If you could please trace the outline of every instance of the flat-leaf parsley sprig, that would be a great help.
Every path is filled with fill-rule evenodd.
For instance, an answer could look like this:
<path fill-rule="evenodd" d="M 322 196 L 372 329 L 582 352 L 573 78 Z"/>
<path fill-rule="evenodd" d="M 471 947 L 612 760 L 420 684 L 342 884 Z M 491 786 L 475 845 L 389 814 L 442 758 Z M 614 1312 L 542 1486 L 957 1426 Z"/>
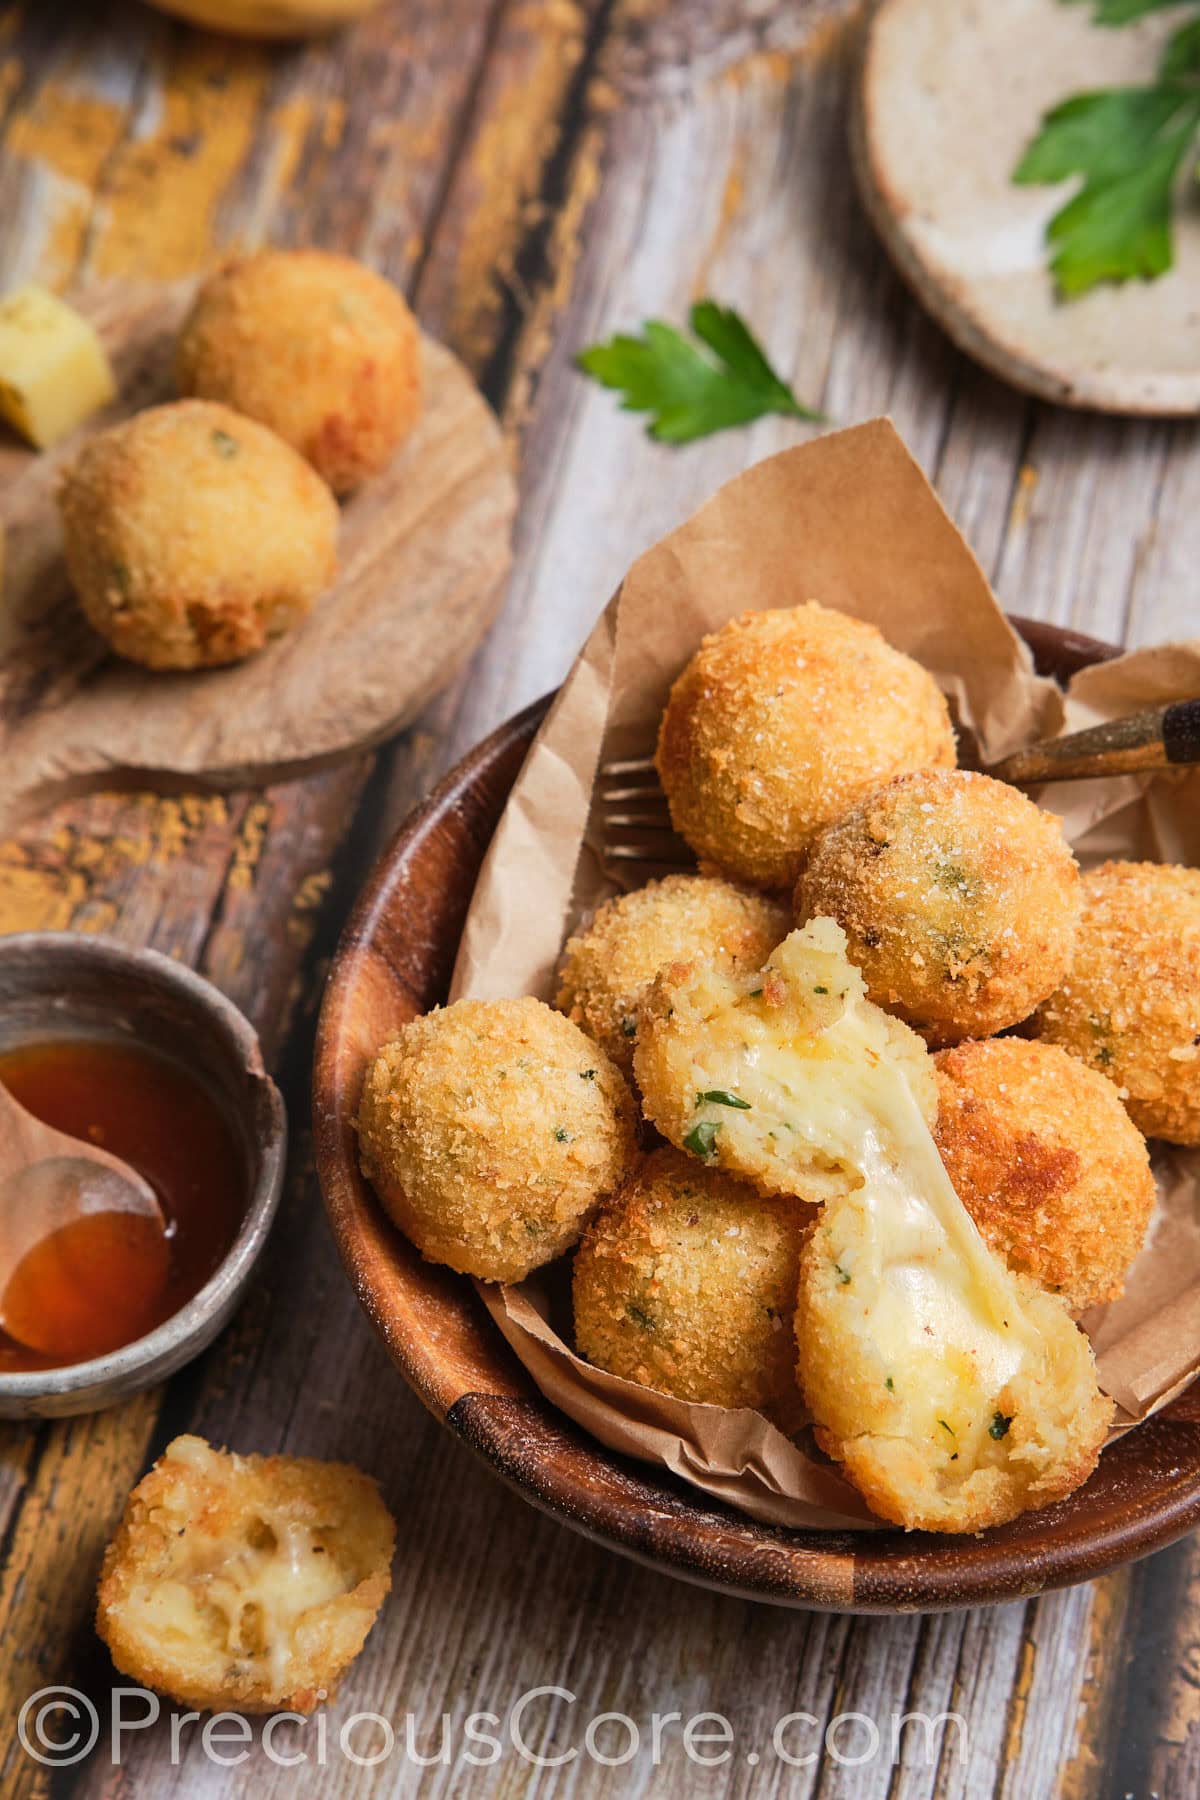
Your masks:
<path fill-rule="evenodd" d="M 735 311 L 706 298 L 692 306 L 689 321 L 697 345 L 665 321 L 647 320 L 640 336 L 620 334 L 584 350 L 576 357 L 577 368 L 605 386 L 623 393 L 623 409 L 650 413 L 649 434 L 661 442 L 681 444 L 773 414 L 820 423 L 824 415 L 802 404 L 774 369 L 750 329 Z"/>
<path fill-rule="evenodd" d="M 1096 24 L 1116 26 L 1167 8 L 1179 10 L 1185 3 L 1193 15 L 1175 29 L 1164 48 L 1156 81 L 1150 86 L 1097 90 L 1072 96 L 1049 112 L 1014 172 L 1015 182 L 1041 184 L 1082 176 L 1080 190 L 1054 215 L 1047 228 L 1052 270 L 1061 296 L 1070 299 L 1103 282 L 1122 282 L 1131 278 L 1155 279 L 1173 266 L 1172 204 L 1181 169 L 1200 158 L 1200 11 L 1195 0 L 1092 0 Z"/>

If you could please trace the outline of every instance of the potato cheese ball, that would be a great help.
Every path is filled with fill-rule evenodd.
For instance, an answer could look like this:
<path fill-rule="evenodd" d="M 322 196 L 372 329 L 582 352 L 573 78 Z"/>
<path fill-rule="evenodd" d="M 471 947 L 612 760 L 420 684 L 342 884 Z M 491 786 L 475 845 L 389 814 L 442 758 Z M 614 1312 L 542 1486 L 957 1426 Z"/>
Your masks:
<path fill-rule="evenodd" d="M 758 966 L 789 930 L 790 920 L 786 907 L 768 897 L 712 876 L 675 874 L 604 903 L 587 927 L 568 939 L 561 966 L 557 1005 L 606 1051 L 627 1076 L 632 1077 L 633 1048 L 642 1003 L 652 981 L 665 962 L 726 955 L 737 965 Z"/>
<path fill-rule="evenodd" d="M 374 1481 L 352 1466 L 286 1456 L 240 1456 L 216 1450 L 198 1436 L 176 1438 L 133 1491 L 102 1565 L 95 1622 L 117 1668 L 136 1682 L 161 1690 L 182 1706 L 259 1712 L 286 1709 L 307 1713 L 333 1694 L 342 1673 L 358 1654 L 389 1590 L 395 1528 Z"/>
<path fill-rule="evenodd" d="M 815 840 L 795 890 L 797 922 L 821 915 L 835 918 L 847 933 L 849 958 L 862 970 L 871 1000 L 901 1016 L 935 1046 L 993 1034 L 1024 1020 L 1061 982 L 1069 964 L 1080 909 L 1079 872 L 1058 820 L 1011 787 L 980 774 L 933 768 L 900 776 L 864 797 Z"/>
<path fill-rule="evenodd" d="M 940 1052 L 936 1059 L 940 1103 L 936 1139 L 953 1186 L 990 1246 L 1016 1271 L 1031 1275 L 1046 1290 L 1059 1295 L 1074 1315 L 1121 1295 L 1127 1270 L 1143 1244 L 1157 1196 L 1145 1141 L 1126 1113 L 1111 1082 L 1057 1046 L 1013 1037 L 968 1043 Z"/>
<path fill-rule="evenodd" d="M 224 406 L 202 401 L 188 401 L 148 409 L 90 439 L 67 472 L 59 497 L 68 570 L 88 620 L 119 654 L 153 669 L 195 669 L 234 662 L 257 651 L 305 617 L 335 573 L 338 512 L 331 492 L 304 460 L 272 432 Z"/>
<path fill-rule="evenodd" d="M 876 1514 L 906 1528 L 967 1533 L 1005 1522 L 1027 1509 L 1047 1505 L 1078 1488 L 1095 1466 L 1114 1411 L 1098 1386 L 1090 1344 L 1057 1299 L 1027 1277 L 1012 1274 L 982 1245 L 963 1242 L 953 1203 L 915 1221 L 909 1209 L 880 1206 L 881 1187 L 869 1181 L 825 1206 L 819 1223 L 802 1248 L 796 1329 L 799 1383 L 815 1419 L 818 1444 L 839 1462 Z"/>
<path fill-rule="evenodd" d="M 873 626 L 812 602 L 794 608 L 744 614 L 705 639 L 673 685 L 662 721 L 655 760 L 675 828 L 698 855 L 736 878 L 766 889 L 793 889 L 810 840 L 869 790 L 899 773 L 931 766 L 952 768 L 957 758 L 946 702 L 927 670 L 889 645 Z"/>
<path fill-rule="evenodd" d="M 628 1085 L 609 1057 L 569 1020 L 536 999 L 464 1000 L 413 1020 L 382 1048 L 367 1072 L 357 1120 L 362 1167 L 394 1221 L 429 1259 L 489 1281 L 516 1281 L 573 1246 L 590 1216 L 627 1178 L 636 1159 L 636 1112 Z"/>
<path fill-rule="evenodd" d="M 1035 1026 L 1040 1038 L 1069 1050 L 1114 1082 L 1135 1124 L 1146 1135 L 1182 1145 L 1200 1145 L 1200 869 L 1148 863 L 1109 862 L 1083 876 L 1083 911 L 1072 965 L 1061 986 L 1040 1008 Z"/>
<path fill-rule="evenodd" d="M 343 495 L 380 470 L 417 422 L 421 408 L 420 345 L 416 323 L 403 297 L 389 281 L 351 258 L 315 249 L 264 251 L 227 265 L 203 285 L 182 334 L 177 353 L 177 379 L 182 393 L 224 403 L 269 427 L 309 461 L 335 492 Z"/>
<path fill-rule="evenodd" d="M 608 1372 L 693 1402 L 754 1408 L 785 1424 L 798 1413 L 793 1327 L 800 1244 L 813 1210 L 787 1199 L 764 1199 L 754 1188 L 673 1149 L 654 1151 L 629 1183 L 592 1222 L 574 1259 L 573 1290 L 576 1339 L 580 1354 Z"/>

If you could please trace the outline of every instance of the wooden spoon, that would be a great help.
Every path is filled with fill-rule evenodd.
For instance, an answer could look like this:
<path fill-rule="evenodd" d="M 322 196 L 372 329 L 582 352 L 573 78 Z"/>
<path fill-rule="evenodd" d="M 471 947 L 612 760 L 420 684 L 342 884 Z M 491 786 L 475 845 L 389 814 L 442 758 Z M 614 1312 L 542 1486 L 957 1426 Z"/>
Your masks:
<path fill-rule="evenodd" d="M 0 1082 L 0 1328 L 25 1345 L 51 1357 L 74 1359 L 100 1354 L 140 1335 L 166 1278 L 168 1257 L 166 1224 L 153 1188 L 127 1164 L 105 1151 L 47 1126 L 23 1108 Z"/>

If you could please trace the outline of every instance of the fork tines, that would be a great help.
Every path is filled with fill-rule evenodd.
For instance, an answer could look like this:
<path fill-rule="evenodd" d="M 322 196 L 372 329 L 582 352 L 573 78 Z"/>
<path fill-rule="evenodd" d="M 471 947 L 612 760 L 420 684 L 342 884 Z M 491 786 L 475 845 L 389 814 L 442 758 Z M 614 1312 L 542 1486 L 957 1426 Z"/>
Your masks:
<path fill-rule="evenodd" d="M 693 867 L 693 858 L 685 843 L 672 829 L 668 807 L 651 757 L 614 759 L 600 765 L 599 797 L 603 829 L 603 860 L 607 871 L 624 886 L 656 875 Z"/>

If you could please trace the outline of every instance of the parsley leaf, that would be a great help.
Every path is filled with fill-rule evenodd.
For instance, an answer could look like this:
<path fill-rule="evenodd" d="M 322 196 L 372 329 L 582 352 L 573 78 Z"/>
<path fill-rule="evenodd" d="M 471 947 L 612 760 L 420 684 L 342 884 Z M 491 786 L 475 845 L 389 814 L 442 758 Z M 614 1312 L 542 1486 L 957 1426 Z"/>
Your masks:
<path fill-rule="evenodd" d="M 1196 148 L 1200 125 L 1200 18 L 1191 19 L 1172 34 L 1164 51 L 1155 85 L 1103 90 L 1074 95 L 1049 111 L 1013 174 L 1017 183 L 1056 183 L 1078 175 L 1083 178 L 1077 193 L 1052 217 L 1046 232 L 1057 289 L 1064 298 L 1072 298 L 1103 282 L 1156 278 L 1174 265 L 1171 211 L 1179 171 Z M 1099 24 L 1119 25 L 1181 0 L 1095 0 L 1095 20 Z"/>
<path fill-rule="evenodd" d="M 719 1123 L 703 1121 L 697 1124 L 683 1139 L 683 1147 L 695 1155 L 706 1160 L 711 1159 L 715 1154 L 715 1143 L 720 1128 Z"/>
<path fill-rule="evenodd" d="M 1111 26 L 1120 26 L 1157 11 L 1180 4 L 1180 0 L 1093 0 L 1096 24 Z"/>
<path fill-rule="evenodd" d="M 623 410 L 650 412 L 649 435 L 661 442 L 681 444 L 773 414 L 820 422 L 824 416 L 802 404 L 771 366 L 763 350 L 738 313 L 707 298 L 691 307 L 690 326 L 699 346 L 661 320 L 646 321 L 640 337 L 619 334 L 578 354 L 575 365 L 584 373 L 623 394 Z"/>
<path fill-rule="evenodd" d="M 1183 80 L 1200 77 L 1200 16 L 1178 28 L 1166 45 L 1160 67 L 1161 77 L 1170 80 Z"/>

